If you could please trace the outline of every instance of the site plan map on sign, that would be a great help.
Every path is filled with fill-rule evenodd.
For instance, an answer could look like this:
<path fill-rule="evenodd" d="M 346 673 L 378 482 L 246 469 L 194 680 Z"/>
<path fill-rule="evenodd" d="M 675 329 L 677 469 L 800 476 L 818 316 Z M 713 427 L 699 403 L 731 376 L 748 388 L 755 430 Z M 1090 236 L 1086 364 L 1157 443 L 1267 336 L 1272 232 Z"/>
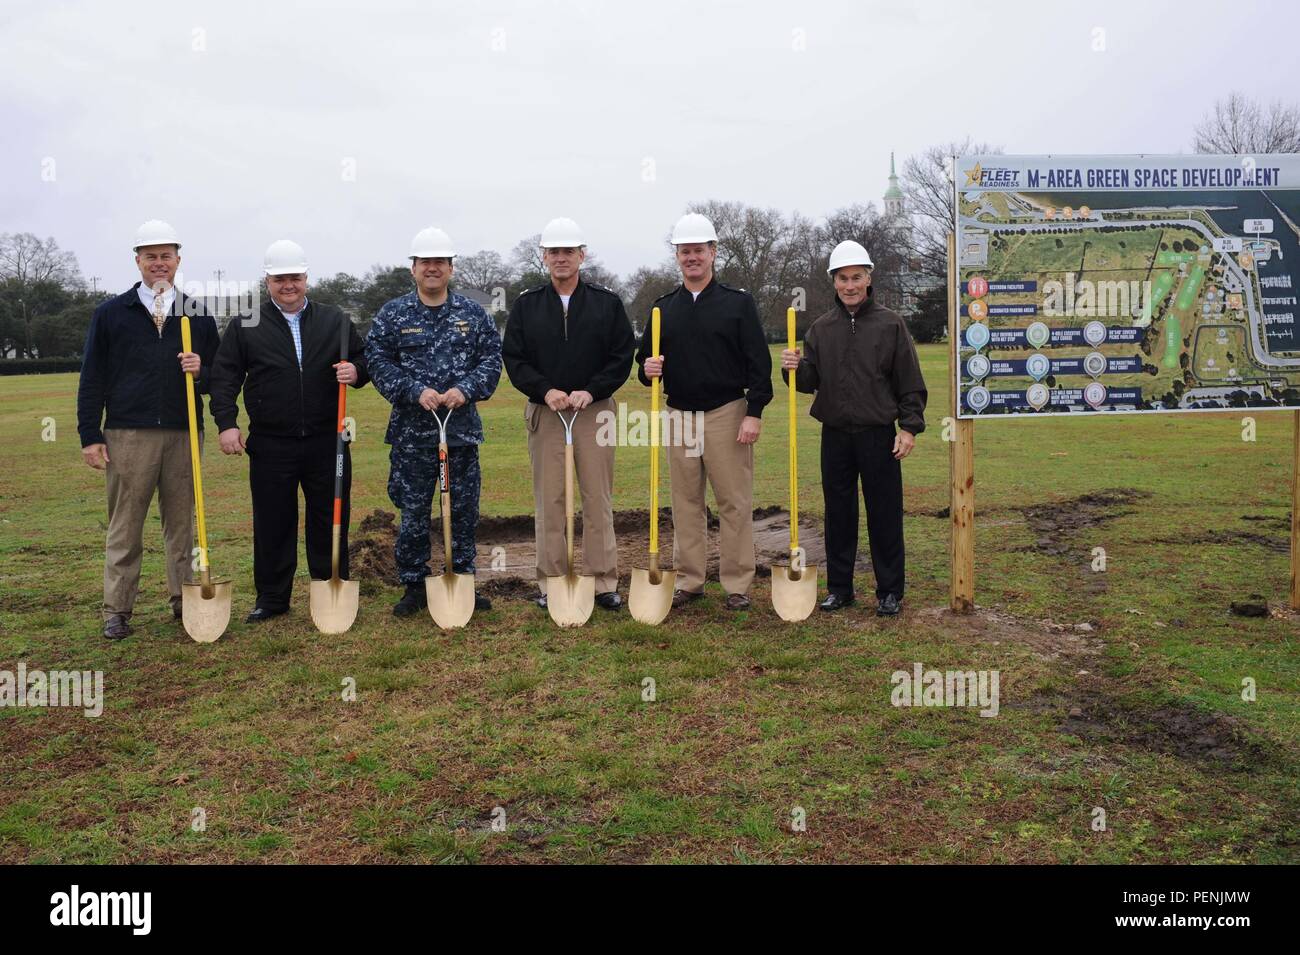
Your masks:
<path fill-rule="evenodd" d="M 955 162 L 958 328 L 956 364 L 961 417 L 1055 413 L 1147 412 L 1300 407 L 1300 330 L 1296 290 L 1300 275 L 1300 154 L 1242 156 L 967 156 Z"/>

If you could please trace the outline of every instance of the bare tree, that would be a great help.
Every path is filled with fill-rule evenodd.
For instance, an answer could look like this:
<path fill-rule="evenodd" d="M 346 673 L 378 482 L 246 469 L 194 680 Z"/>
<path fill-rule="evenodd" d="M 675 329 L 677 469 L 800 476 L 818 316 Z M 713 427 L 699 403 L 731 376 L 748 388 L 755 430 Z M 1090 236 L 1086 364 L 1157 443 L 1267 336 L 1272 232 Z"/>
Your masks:
<path fill-rule="evenodd" d="M 812 233 L 807 263 L 809 316 L 814 317 L 830 307 L 834 299 L 833 286 L 826 272 L 831 251 L 840 242 L 848 240 L 857 241 L 867 249 L 873 261 L 873 294 L 887 307 L 897 310 L 902 307 L 903 299 L 902 277 L 909 267 L 911 253 L 908 223 L 897 218 L 882 216 L 873 203 L 854 205 L 835 210 Z"/>
<path fill-rule="evenodd" d="M 581 267 L 581 276 L 584 281 L 605 287 L 622 296 L 624 291 L 623 282 L 615 272 L 609 269 L 601 262 L 596 254 L 588 251 Z"/>
<path fill-rule="evenodd" d="M 42 316 L 54 315 L 65 309 L 74 298 L 84 292 L 85 286 L 74 254 L 60 249 L 53 237 L 42 240 L 30 233 L 0 234 L 0 355 L 7 356 L 12 352 L 19 357 L 37 357 L 38 348 L 33 336 L 33 322 Z"/>
<path fill-rule="evenodd" d="M 43 241 L 30 233 L 0 234 L 0 279 L 13 279 L 21 286 L 44 282 L 54 282 L 72 291 L 79 291 L 84 286 L 75 255 L 60 249 L 56 241 L 51 237 Z"/>
<path fill-rule="evenodd" d="M 903 179 L 908 211 L 914 222 L 911 238 L 911 254 L 917 270 L 939 277 L 946 276 L 947 234 L 952 231 L 955 213 L 954 204 L 953 159 L 964 155 L 981 154 L 1002 154 L 1002 148 L 983 143 L 976 143 L 968 136 L 961 140 L 933 146 L 905 161 Z"/>
<path fill-rule="evenodd" d="M 648 321 L 655 301 L 675 288 L 680 283 L 680 276 L 675 264 L 670 260 L 656 267 L 641 266 L 629 276 L 623 284 L 622 295 L 627 306 L 628 314 L 636 329 L 642 329 Z"/>
<path fill-rule="evenodd" d="M 1247 154 L 1290 153 L 1300 151 L 1300 106 L 1275 101 L 1266 107 L 1234 90 L 1226 99 L 1218 100 L 1195 129 L 1194 148 L 1197 153 Z"/>
<path fill-rule="evenodd" d="M 546 271 L 541 257 L 540 240 L 540 232 L 519 241 L 511 252 L 511 261 L 516 277 L 531 273 L 545 275 Z"/>
<path fill-rule="evenodd" d="M 754 296 L 763 324 L 770 330 L 783 329 L 785 309 L 807 273 L 801 268 L 801 239 L 812 227 L 810 222 L 796 214 L 788 219 L 778 210 L 747 206 L 742 203 L 711 200 L 690 205 L 690 211 L 702 213 L 710 219 L 718 233 L 718 255 L 715 269 L 720 279 L 746 289 Z"/>
<path fill-rule="evenodd" d="M 515 277 L 510 267 L 498 252 L 491 250 L 481 250 L 471 255 L 458 256 L 455 263 L 456 284 L 490 293 L 494 288 L 507 288 Z"/>

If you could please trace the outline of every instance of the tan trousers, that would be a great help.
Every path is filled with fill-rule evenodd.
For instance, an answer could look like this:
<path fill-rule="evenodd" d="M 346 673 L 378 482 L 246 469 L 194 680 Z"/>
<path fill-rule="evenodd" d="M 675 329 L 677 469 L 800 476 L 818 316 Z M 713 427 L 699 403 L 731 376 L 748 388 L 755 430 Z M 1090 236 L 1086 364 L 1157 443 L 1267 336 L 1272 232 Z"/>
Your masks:
<path fill-rule="evenodd" d="M 614 413 L 615 409 L 612 398 L 594 402 L 579 413 L 573 427 L 575 470 L 581 496 L 583 573 L 594 577 L 596 593 L 615 592 L 618 586 L 617 549 L 612 512 L 612 498 L 615 452 L 614 443 L 602 447 L 596 440 L 598 429 L 597 416 L 602 412 Z M 538 580 L 542 585 L 548 576 L 562 576 L 567 573 L 566 523 L 564 494 L 565 428 L 557 414 L 545 406 L 529 402 L 525 409 L 529 453 L 532 464 L 535 507 L 535 531 Z"/>
<path fill-rule="evenodd" d="M 181 583 L 191 579 L 194 504 L 188 432 L 174 429 L 106 429 L 105 440 L 108 457 L 106 481 L 109 520 L 106 545 L 103 612 L 105 619 L 114 614 L 131 615 L 138 591 L 143 548 L 143 529 L 154 494 L 157 490 L 165 547 L 168 590 L 173 603 L 181 598 Z"/>
<path fill-rule="evenodd" d="M 677 574 L 677 589 L 698 594 L 704 587 L 707 557 L 706 479 L 712 487 L 718 504 L 720 524 L 720 581 L 727 594 L 748 594 L 754 576 L 756 559 L 753 535 L 752 503 L 753 487 L 753 445 L 740 444 L 736 439 L 748 406 L 744 399 L 739 399 L 703 414 L 703 455 L 689 456 L 685 444 L 674 440 L 668 448 L 674 532 L 673 566 Z"/>

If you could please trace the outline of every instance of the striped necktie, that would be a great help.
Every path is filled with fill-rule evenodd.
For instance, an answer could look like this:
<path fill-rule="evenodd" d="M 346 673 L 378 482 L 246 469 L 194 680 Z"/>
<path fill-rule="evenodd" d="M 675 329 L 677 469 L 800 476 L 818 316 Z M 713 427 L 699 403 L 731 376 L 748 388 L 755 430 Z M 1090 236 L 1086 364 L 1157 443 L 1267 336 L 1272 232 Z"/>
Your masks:
<path fill-rule="evenodd" d="M 154 299 L 153 319 L 159 335 L 161 338 L 164 323 L 166 317 L 164 313 L 164 296 L 161 292 L 157 292 Z"/>

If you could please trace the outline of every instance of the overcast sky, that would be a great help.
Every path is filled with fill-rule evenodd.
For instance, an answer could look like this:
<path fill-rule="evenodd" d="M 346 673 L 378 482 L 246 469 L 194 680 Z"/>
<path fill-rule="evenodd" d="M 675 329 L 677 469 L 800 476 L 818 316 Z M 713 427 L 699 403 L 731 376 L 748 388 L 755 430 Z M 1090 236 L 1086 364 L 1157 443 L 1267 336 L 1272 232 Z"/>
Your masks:
<path fill-rule="evenodd" d="M 574 217 L 605 264 L 623 274 L 665 258 L 667 233 L 688 202 L 718 197 L 821 217 L 838 206 L 881 199 L 890 160 L 969 134 L 1018 153 L 1189 152 L 1194 125 L 1213 101 L 1233 88 L 1265 100 L 1300 97 L 1300 8 L 1288 3 L 1140 2 L 739 2 L 327 3 L 292 5 L 271 0 L 165 4 L 6 2 L 0 8 L 0 65 L 4 137 L 0 231 L 53 236 L 103 288 L 120 289 L 136 279 L 129 239 L 144 218 L 168 219 L 182 234 L 185 279 L 207 281 L 218 267 L 230 277 L 256 278 L 265 245 L 282 236 L 301 242 L 316 276 L 403 262 L 413 233 L 431 223 L 447 229 L 463 254 L 490 247 L 504 253 L 555 215 Z"/>

